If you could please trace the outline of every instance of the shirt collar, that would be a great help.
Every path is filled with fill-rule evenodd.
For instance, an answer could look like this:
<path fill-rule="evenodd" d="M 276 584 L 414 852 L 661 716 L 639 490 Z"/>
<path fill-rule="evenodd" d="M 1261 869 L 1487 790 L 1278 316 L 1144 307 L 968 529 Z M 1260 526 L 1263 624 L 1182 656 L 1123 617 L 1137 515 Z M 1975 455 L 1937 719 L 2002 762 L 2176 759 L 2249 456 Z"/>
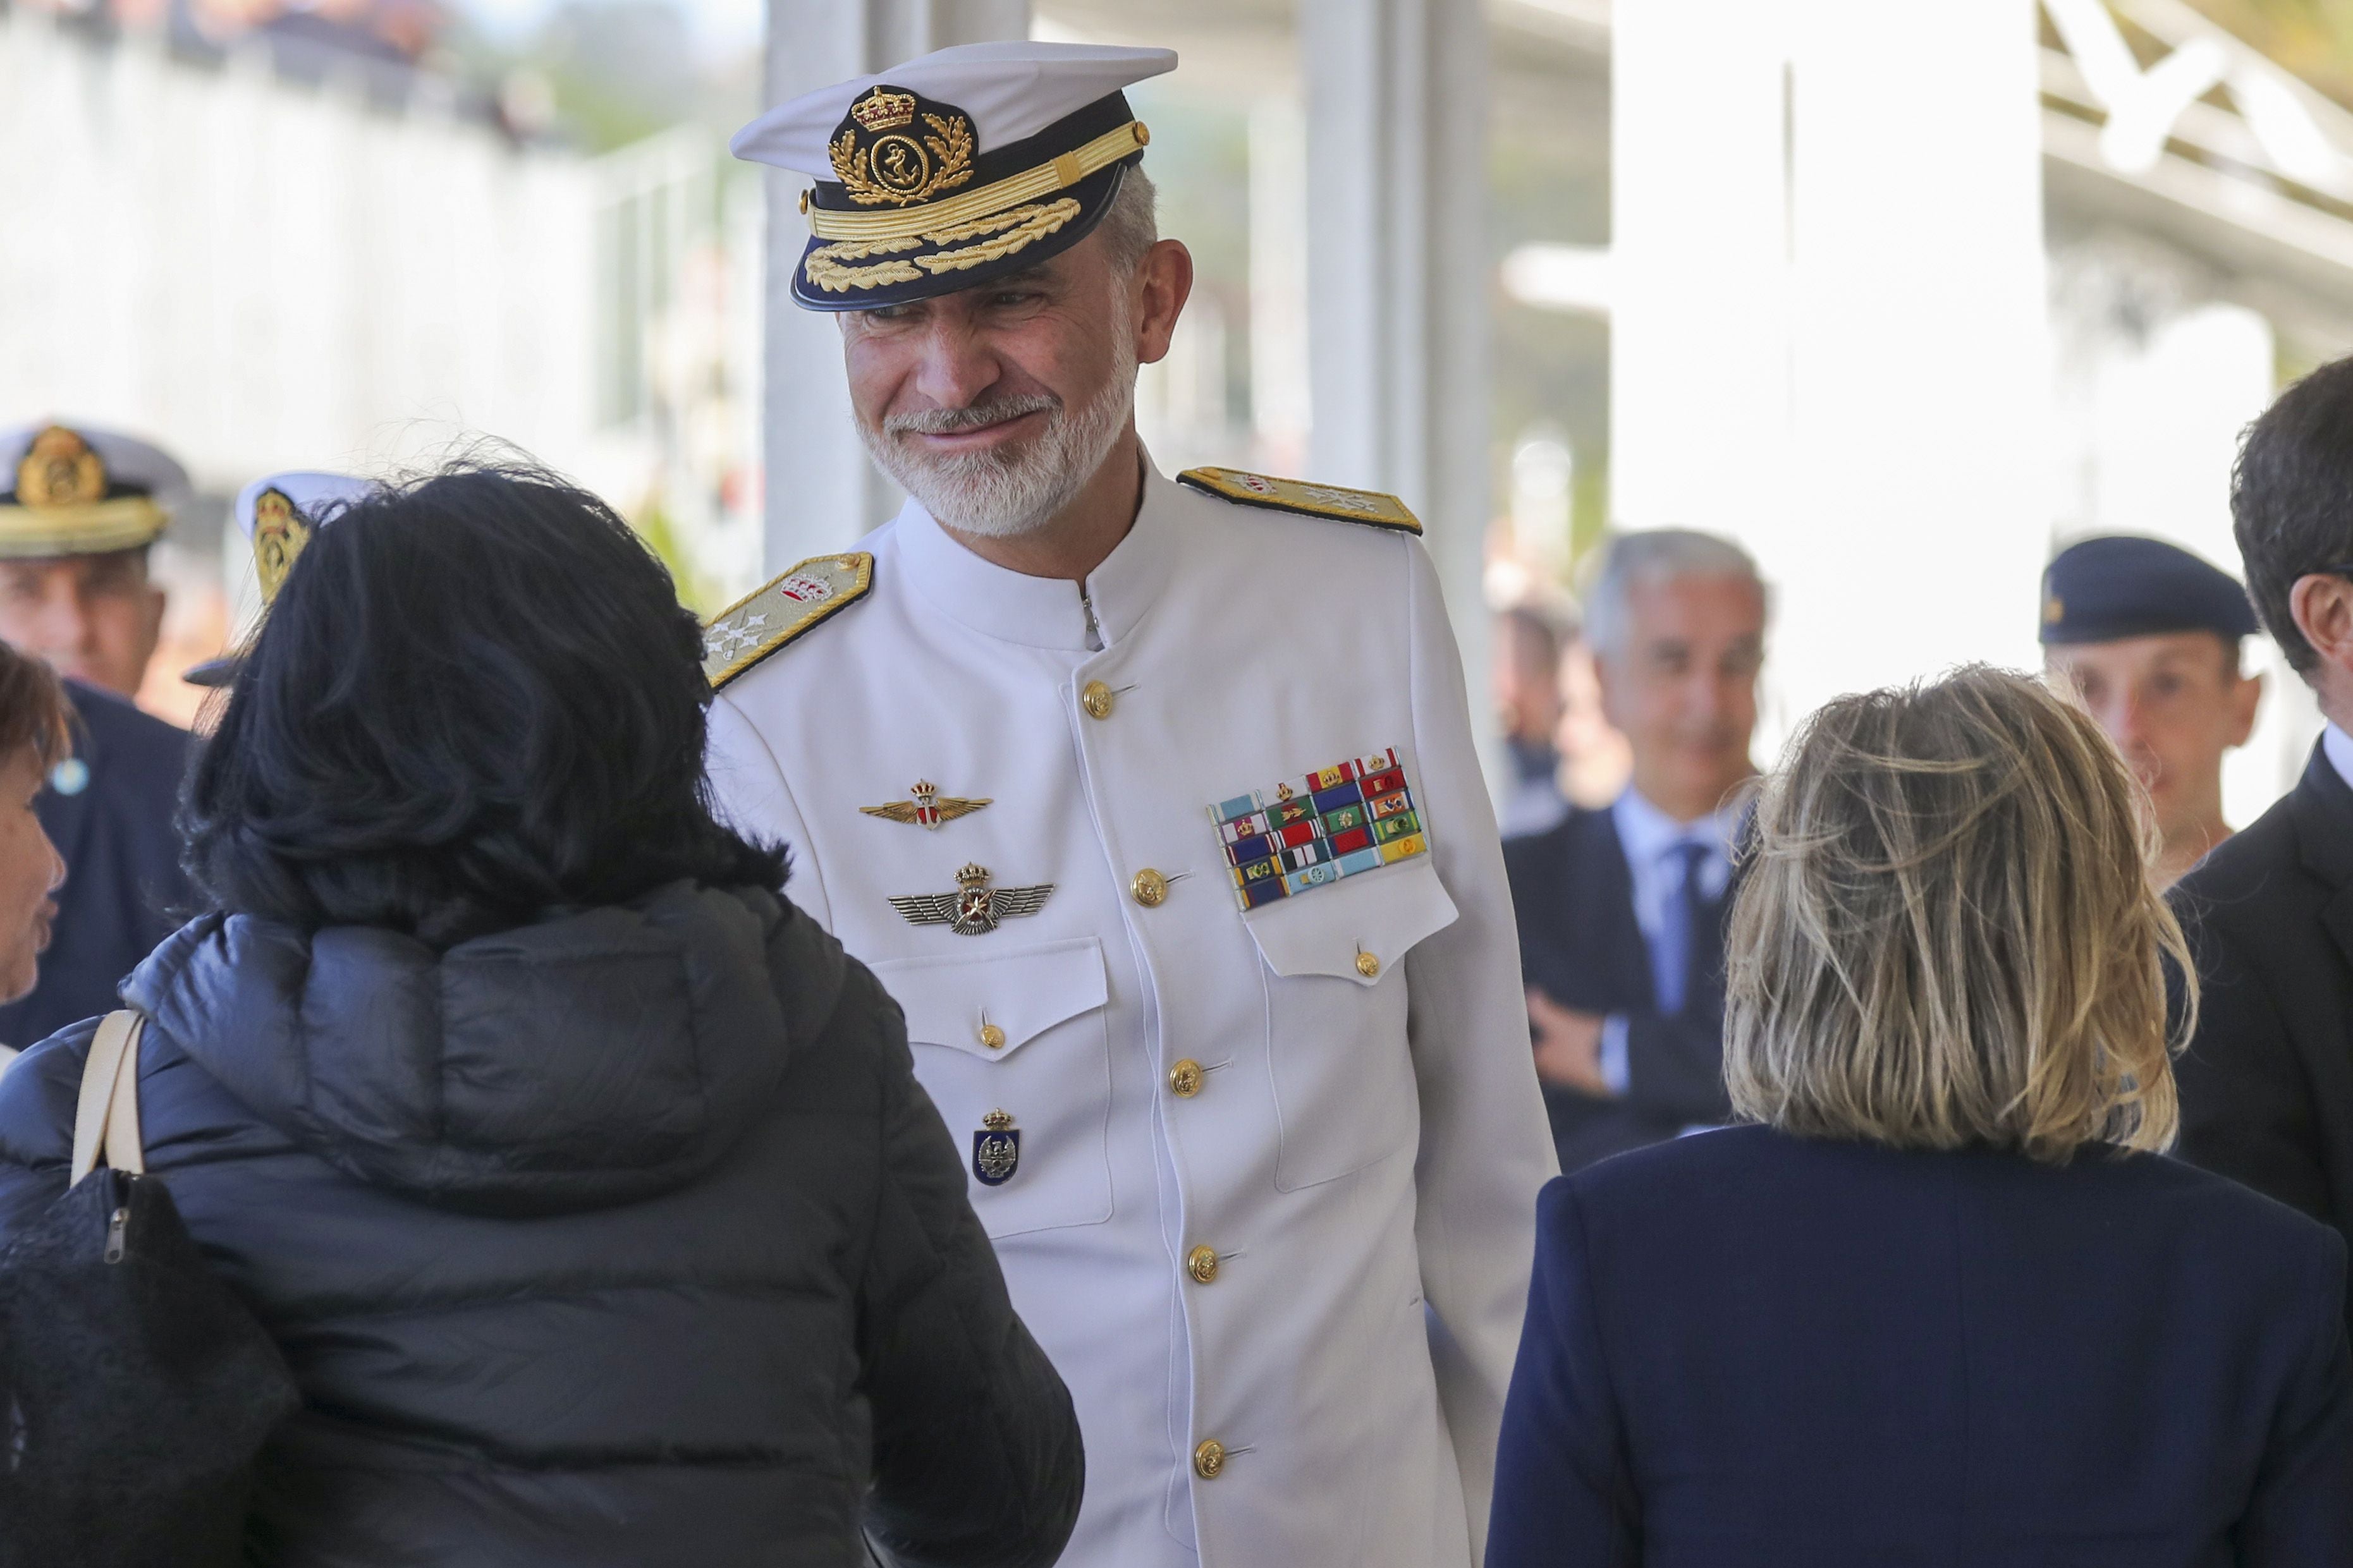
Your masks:
<path fill-rule="evenodd" d="M 1613 819 L 1630 860 L 1655 861 L 1681 843 L 1698 843 L 1708 848 L 1710 859 L 1729 858 L 1730 847 L 1739 825 L 1742 805 L 1737 800 L 1700 819 L 1688 823 L 1680 822 L 1628 785 L 1612 807 Z"/>
<path fill-rule="evenodd" d="M 893 521 L 903 569 L 913 588 L 946 617 L 986 636 L 1029 647 L 1087 652 L 1091 648 L 1086 610 L 1080 585 L 1066 579 L 1031 576 L 987 562 L 950 534 L 912 497 Z M 1158 473 L 1145 455 L 1142 503 L 1127 535 L 1089 577 L 1083 587 L 1105 647 L 1114 646 L 1134 628 L 1166 587 L 1175 554 L 1176 522 L 1170 511 L 1178 488 Z"/>
<path fill-rule="evenodd" d="M 2332 721 L 2325 724 L 2321 744 L 2327 759 L 2337 773 L 2349 786 L 2353 786 L 2353 735 L 2349 735 Z"/>

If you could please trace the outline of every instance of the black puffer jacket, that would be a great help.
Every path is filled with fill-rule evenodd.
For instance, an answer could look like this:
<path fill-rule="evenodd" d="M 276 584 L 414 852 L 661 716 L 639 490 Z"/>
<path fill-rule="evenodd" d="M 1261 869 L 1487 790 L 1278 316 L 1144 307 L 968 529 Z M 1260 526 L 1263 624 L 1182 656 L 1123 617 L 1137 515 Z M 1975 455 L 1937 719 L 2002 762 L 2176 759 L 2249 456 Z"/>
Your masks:
<path fill-rule="evenodd" d="M 139 1085 L 149 1168 L 164 1177 L 195 1237 L 281 1341 L 308 1403 L 268 1458 L 253 1534 L 260 1561 L 287 1565 L 715 1568 L 861 1564 L 860 1519 L 908 1563 L 1049 1564 L 1060 1552 L 1081 1500 L 1081 1442 L 1065 1387 L 1011 1310 L 992 1251 L 967 1204 L 961 1156 L 913 1075 L 900 1013 L 871 975 L 799 911 L 768 895 L 676 887 L 635 906 L 577 912 L 438 952 L 401 935 L 357 927 L 304 934 L 246 918 L 203 918 L 164 942 L 126 988 L 149 1018 Z M 62 1189 L 78 1079 L 94 1026 L 79 1025 L 35 1047 L 0 1078 L 0 1243 Z"/>

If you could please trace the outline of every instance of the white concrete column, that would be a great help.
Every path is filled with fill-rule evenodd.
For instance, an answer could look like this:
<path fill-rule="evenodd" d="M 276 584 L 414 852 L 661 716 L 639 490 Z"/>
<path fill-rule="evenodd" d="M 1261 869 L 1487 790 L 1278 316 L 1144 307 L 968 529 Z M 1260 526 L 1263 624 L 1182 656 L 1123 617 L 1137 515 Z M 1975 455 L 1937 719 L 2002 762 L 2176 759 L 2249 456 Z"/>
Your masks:
<path fill-rule="evenodd" d="M 2050 398 L 2033 0 L 1976 0 L 1964 6 L 1888 5 L 1882 0 L 1619 0 L 1614 104 L 1619 308 L 1613 333 L 1613 489 L 1624 525 L 1682 524 L 1727 532 L 1749 543 L 1778 591 L 1778 613 L 1767 678 L 1767 749 L 1824 698 L 1975 660 L 2034 665 L 2035 594 L 2052 526 L 2044 416 Z"/>
<path fill-rule="evenodd" d="M 1881 0 L 1807 0 L 1794 52 L 1792 220 L 1796 487 L 1776 532 L 1756 542 L 1783 585 L 1783 689 L 1804 707 L 1834 693 L 1931 673 L 1964 659 L 2036 667 L 2039 586 L 2052 531 L 2048 416 L 2052 399 L 2042 194 L 2042 138 L 2034 0 L 1973 0 L 1964 6 L 1887 5 Z"/>
<path fill-rule="evenodd" d="M 828 314 L 803 310 L 792 300 L 789 283 L 808 236 L 797 202 L 808 180 L 783 170 L 765 169 L 768 218 L 764 427 L 766 566 L 774 574 L 812 554 L 840 549 L 895 511 L 900 495 L 868 460 L 851 422 L 837 325 Z M 1029 36 L 1029 0 L 769 0 L 765 102 L 771 104 L 951 45 Z"/>
<path fill-rule="evenodd" d="M 1786 0 L 1618 0 L 1612 10 L 1609 483 L 1614 525 L 1629 528 L 1687 527 L 1735 533 L 1782 500 L 1791 423 L 1789 384 Z"/>
<path fill-rule="evenodd" d="M 1478 0 L 1304 0 L 1299 8 L 1300 55 L 1305 78 L 1310 398 L 1309 479 L 1398 493 L 1421 518 L 1443 581 L 1482 735 L 1493 728 L 1486 667 L 1486 615 L 1481 593 L 1483 535 L 1490 511 L 1491 421 L 1488 353 L 1492 281 L 1486 178 L 1488 32 Z"/>

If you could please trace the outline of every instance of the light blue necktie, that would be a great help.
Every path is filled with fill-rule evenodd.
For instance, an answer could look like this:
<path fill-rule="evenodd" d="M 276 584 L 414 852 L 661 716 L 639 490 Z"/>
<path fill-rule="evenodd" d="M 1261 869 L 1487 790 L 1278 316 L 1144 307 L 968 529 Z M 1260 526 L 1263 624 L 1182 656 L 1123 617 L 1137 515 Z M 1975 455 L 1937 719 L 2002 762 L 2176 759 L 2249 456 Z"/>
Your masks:
<path fill-rule="evenodd" d="M 1651 948 L 1656 998 L 1662 1016 L 1680 1013 L 1686 990 L 1694 938 L 1694 924 L 1699 903 L 1698 876 L 1710 853 L 1705 844 L 1685 840 L 1674 844 L 1667 850 L 1668 887 L 1662 909 L 1661 929 Z"/>

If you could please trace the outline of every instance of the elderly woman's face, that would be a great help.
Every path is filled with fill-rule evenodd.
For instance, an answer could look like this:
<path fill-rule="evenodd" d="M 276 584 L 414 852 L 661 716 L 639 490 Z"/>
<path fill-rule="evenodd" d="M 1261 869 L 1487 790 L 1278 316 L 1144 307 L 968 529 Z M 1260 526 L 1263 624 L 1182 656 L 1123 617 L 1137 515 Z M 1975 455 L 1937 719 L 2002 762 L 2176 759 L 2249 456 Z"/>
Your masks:
<path fill-rule="evenodd" d="M 19 749 L 0 770 L 0 1000 L 14 1000 L 31 991 L 38 976 L 38 955 L 47 947 L 58 906 L 50 896 L 64 879 L 65 866 L 32 807 L 46 779 L 39 757 L 30 745 Z"/>

